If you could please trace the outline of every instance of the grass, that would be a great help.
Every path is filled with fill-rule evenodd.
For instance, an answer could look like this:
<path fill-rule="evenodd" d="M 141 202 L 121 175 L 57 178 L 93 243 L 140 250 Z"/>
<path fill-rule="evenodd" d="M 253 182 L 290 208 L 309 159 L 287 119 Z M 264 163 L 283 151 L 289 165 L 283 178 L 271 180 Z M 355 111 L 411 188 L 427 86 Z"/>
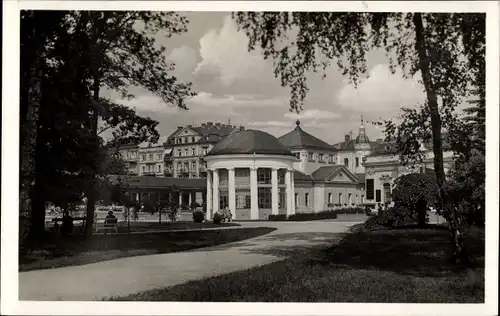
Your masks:
<path fill-rule="evenodd" d="M 269 302 L 333 302 L 432 303 L 477 303 L 484 302 L 484 231 L 477 229 L 471 229 L 464 238 L 470 255 L 475 258 L 475 263 L 468 267 L 456 267 L 449 262 L 450 248 L 448 232 L 438 227 L 425 229 L 404 229 L 369 231 L 359 230 L 345 235 L 337 245 L 326 248 L 309 249 L 305 252 L 298 252 L 288 259 L 263 266 L 162 289 L 144 292 L 120 298 L 113 298 L 113 300 L 168 301 Z M 268 249 L 270 255 L 279 249 Z"/>
<path fill-rule="evenodd" d="M 155 232 L 142 234 L 104 235 L 95 235 L 90 240 L 86 240 L 81 236 L 74 236 L 67 238 L 62 238 L 58 235 L 48 235 L 41 247 L 36 250 L 27 252 L 20 252 L 19 265 L 19 271 L 26 271 L 79 265 L 132 256 L 157 254 L 184 251 L 239 241 L 267 234 L 276 229 L 265 227 L 245 228 L 196 231 L 183 231 Z"/>

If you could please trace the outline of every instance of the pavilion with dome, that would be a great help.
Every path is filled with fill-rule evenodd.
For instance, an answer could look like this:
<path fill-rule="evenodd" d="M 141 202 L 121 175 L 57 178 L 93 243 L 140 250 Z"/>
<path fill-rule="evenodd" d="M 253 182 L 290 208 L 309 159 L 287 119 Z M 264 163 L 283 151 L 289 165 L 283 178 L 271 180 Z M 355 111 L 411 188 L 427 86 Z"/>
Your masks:
<path fill-rule="evenodd" d="M 204 158 L 207 164 L 207 191 L 206 196 L 207 218 L 211 218 L 214 212 L 227 207 L 232 211 L 234 220 L 266 220 L 270 214 L 293 214 L 297 212 L 316 212 L 336 206 L 344 207 L 364 204 L 365 194 L 364 174 L 356 174 L 348 164 L 340 164 L 338 155 L 341 150 L 304 131 L 297 120 L 295 129 L 278 138 L 260 130 L 242 130 L 234 132 L 220 141 Z M 354 153 L 369 154 L 369 150 L 365 145 L 369 141 L 362 124 L 354 149 Z"/>

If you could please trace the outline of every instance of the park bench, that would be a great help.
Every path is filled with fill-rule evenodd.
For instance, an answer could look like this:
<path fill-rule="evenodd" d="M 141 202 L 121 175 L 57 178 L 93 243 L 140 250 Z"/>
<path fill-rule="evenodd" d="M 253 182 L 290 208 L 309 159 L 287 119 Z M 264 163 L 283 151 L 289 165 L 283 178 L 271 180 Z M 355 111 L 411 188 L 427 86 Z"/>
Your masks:
<path fill-rule="evenodd" d="M 118 233 L 118 220 L 115 216 L 115 218 L 105 218 L 103 222 L 99 222 L 97 218 L 95 221 L 95 233 L 99 233 L 97 232 L 103 229 L 105 234 L 110 230 L 115 233 Z"/>
<path fill-rule="evenodd" d="M 59 232 L 61 227 L 59 224 L 60 221 L 62 224 L 63 218 L 56 218 L 58 217 L 54 218 L 53 217 L 52 221 L 54 224 L 53 228 L 51 229 L 55 232 Z M 86 221 L 86 217 L 74 217 L 73 220 L 73 222 L 77 221 L 81 221 L 82 223 L 80 227 L 79 228 L 79 229 L 81 233 L 84 229 Z"/>

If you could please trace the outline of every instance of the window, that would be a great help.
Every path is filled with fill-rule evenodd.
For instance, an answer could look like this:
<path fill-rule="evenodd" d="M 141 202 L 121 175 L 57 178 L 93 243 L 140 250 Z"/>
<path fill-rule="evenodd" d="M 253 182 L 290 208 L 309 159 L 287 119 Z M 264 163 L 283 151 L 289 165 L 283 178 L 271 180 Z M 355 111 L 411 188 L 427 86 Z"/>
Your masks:
<path fill-rule="evenodd" d="M 349 167 L 349 159 L 348 158 L 344 158 L 344 165 L 345 167 Z"/>
<path fill-rule="evenodd" d="M 361 204 L 364 204 L 364 195 L 361 195 Z"/>
<path fill-rule="evenodd" d="M 285 175 L 286 171 L 283 169 L 279 169 L 278 172 L 278 184 L 280 185 L 285 184 Z"/>
<path fill-rule="evenodd" d="M 297 193 L 295 193 L 295 205 L 296 207 L 299 206 L 299 194 Z"/>
<path fill-rule="evenodd" d="M 324 154 L 319 154 L 319 161 L 322 162 L 324 161 Z"/>
<path fill-rule="evenodd" d="M 251 200 L 250 193 L 248 190 L 242 191 L 240 191 L 236 190 L 236 208 L 239 209 L 249 209 L 252 207 L 250 206 Z"/>
<path fill-rule="evenodd" d="M 235 177 L 241 177 L 241 178 L 245 177 L 249 177 L 249 169 L 245 168 L 235 168 Z"/>
<path fill-rule="evenodd" d="M 384 203 L 390 203 L 391 201 L 391 188 L 389 183 L 385 183 L 383 184 L 384 196 Z"/>
<path fill-rule="evenodd" d="M 359 157 L 356 157 L 355 160 L 355 166 L 358 167 L 359 167 Z"/>
<path fill-rule="evenodd" d="M 257 170 L 257 176 L 258 184 L 270 184 L 271 182 L 271 170 L 268 168 L 261 168 Z"/>
<path fill-rule="evenodd" d="M 188 156 L 188 148 L 186 148 L 184 149 L 185 155 L 186 156 Z"/>
<path fill-rule="evenodd" d="M 196 170 L 196 163 L 194 160 L 192 163 L 192 169 L 195 170 Z"/>
<path fill-rule="evenodd" d="M 343 200 L 342 197 L 342 193 L 339 193 L 338 203 L 341 204 L 342 204 Z"/>
<path fill-rule="evenodd" d="M 157 154 L 157 160 L 160 161 L 162 160 L 162 154 Z"/>
<path fill-rule="evenodd" d="M 156 166 L 159 168 L 157 168 L 159 173 L 161 173 L 161 168 L 162 170 L 161 165 Z"/>
<path fill-rule="evenodd" d="M 192 149 L 192 155 L 195 156 L 196 154 L 196 149 L 194 146 Z"/>
<path fill-rule="evenodd" d="M 308 160 L 310 161 L 314 161 L 314 154 L 312 153 L 308 153 Z"/>
<path fill-rule="evenodd" d="M 309 193 L 305 193 L 305 206 L 308 207 L 309 205 Z"/>
<path fill-rule="evenodd" d="M 369 200 L 373 200 L 374 198 L 374 179 L 366 179 L 366 198 Z"/>
<path fill-rule="evenodd" d="M 332 193 L 328 193 L 328 203 L 333 203 L 333 194 Z"/>
<path fill-rule="evenodd" d="M 178 149 L 177 152 L 177 156 L 180 156 L 178 157 L 182 156 L 182 152 L 181 149 Z"/>
<path fill-rule="evenodd" d="M 195 138 L 193 135 L 191 138 L 191 142 L 195 143 L 193 142 L 195 142 Z"/>
<path fill-rule="evenodd" d="M 298 159 L 300 159 L 300 153 L 294 153 L 295 157 Z"/>
<path fill-rule="evenodd" d="M 146 171 L 145 166 L 142 166 L 142 170 L 144 174 Z"/>
<path fill-rule="evenodd" d="M 189 164 L 190 163 L 186 162 L 184 164 L 184 171 L 187 172 L 189 168 Z"/>
<path fill-rule="evenodd" d="M 381 190 L 376 190 L 376 202 L 381 202 Z"/>
<path fill-rule="evenodd" d="M 149 154 L 149 161 L 153 161 L 153 154 Z"/>
<path fill-rule="evenodd" d="M 144 161 L 146 160 L 146 155 L 144 154 L 141 155 L 141 160 Z"/>
<path fill-rule="evenodd" d="M 228 192 L 226 191 L 222 191 L 220 192 L 220 196 L 219 205 L 220 209 L 224 209 L 228 207 Z"/>
<path fill-rule="evenodd" d="M 352 205 L 352 195 L 350 192 L 348 195 L 348 205 Z"/>
<path fill-rule="evenodd" d="M 334 156 L 333 155 L 329 155 L 329 163 L 334 163 Z"/>
<path fill-rule="evenodd" d="M 278 192 L 278 208 L 281 209 L 286 208 L 286 192 L 284 188 L 280 188 Z"/>
<path fill-rule="evenodd" d="M 271 207 L 271 188 L 258 188 L 258 207 L 261 208 L 266 209 L 270 209 Z"/>

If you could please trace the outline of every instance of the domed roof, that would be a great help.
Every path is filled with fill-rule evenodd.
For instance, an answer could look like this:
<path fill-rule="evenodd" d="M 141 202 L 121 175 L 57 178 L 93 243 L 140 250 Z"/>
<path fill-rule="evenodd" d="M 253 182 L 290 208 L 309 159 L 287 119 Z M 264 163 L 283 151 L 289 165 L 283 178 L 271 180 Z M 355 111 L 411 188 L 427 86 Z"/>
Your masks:
<path fill-rule="evenodd" d="M 368 143 L 370 142 L 369 138 L 364 134 L 362 134 L 357 136 L 355 141 L 357 145 L 358 144 L 364 143 Z"/>
<path fill-rule="evenodd" d="M 222 139 L 207 155 L 219 155 L 242 154 L 259 154 L 282 155 L 293 155 L 290 150 L 285 147 L 277 138 L 265 132 L 257 130 L 243 130 L 231 134 Z"/>

